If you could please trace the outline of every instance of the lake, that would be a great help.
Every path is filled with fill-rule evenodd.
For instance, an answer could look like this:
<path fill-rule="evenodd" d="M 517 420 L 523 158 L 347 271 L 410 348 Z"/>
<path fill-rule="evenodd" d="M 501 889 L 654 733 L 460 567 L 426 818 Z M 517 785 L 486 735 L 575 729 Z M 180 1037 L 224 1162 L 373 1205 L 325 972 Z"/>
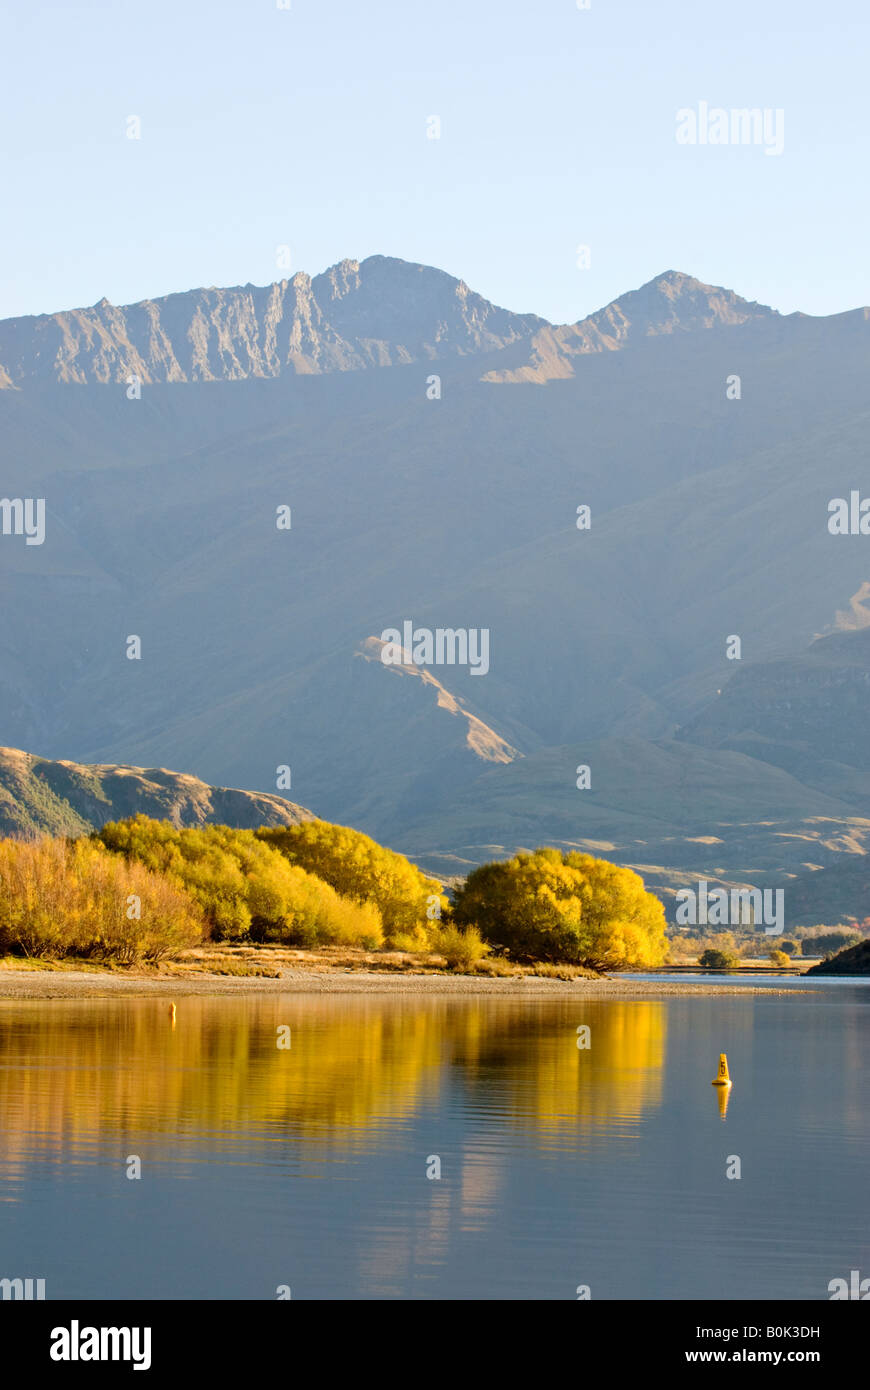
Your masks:
<path fill-rule="evenodd" d="M 864 1063 L 870 1038 L 870 984 L 852 980 L 786 981 L 787 993 L 668 997 L 656 1002 L 553 999 L 282 995 L 179 999 L 174 1020 L 167 1000 L 0 1001 L 0 1277 L 45 1278 L 47 1298 L 275 1299 L 282 1285 L 297 1299 L 576 1299 L 578 1286 L 589 1286 L 592 1299 L 826 1299 L 829 1280 L 870 1271 L 870 1088 Z M 727 1051 L 733 1083 L 724 1120 L 712 1082 L 720 1051 Z M 576 1046 L 581 1025 L 590 1029 L 588 1050 Z"/>

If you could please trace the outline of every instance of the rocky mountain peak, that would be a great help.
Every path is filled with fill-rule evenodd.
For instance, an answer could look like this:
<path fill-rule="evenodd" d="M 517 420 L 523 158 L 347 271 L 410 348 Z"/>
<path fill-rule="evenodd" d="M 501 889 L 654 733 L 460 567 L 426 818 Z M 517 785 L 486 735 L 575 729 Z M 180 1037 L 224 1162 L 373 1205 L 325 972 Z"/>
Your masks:
<path fill-rule="evenodd" d="M 344 259 L 313 278 L 304 272 L 264 287 L 200 288 L 116 308 L 105 297 L 90 308 L 0 321 L 0 387 L 26 387 L 29 382 L 50 381 L 66 384 L 120 384 L 133 372 L 145 383 L 213 381 L 352 370 L 492 352 L 532 336 L 546 321 L 499 308 L 444 271 L 380 255 L 363 260 Z"/>

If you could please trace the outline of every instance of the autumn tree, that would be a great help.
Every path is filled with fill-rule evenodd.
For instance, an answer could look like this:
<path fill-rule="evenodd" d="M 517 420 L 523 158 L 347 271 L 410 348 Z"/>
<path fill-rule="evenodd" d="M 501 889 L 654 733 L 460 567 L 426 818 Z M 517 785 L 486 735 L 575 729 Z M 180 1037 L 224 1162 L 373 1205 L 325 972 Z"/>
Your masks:
<path fill-rule="evenodd" d="M 358 902 L 339 893 L 326 881 L 291 861 L 252 831 L 217 825 L 183 829 L 139 815 L 124 821 L 105 824 L 97 836 L 108 849 L 166 875 L 186 889 L 202 909 L 216 939 L 238 941 L 246 939 L 312 945 L 320 943 L 355 945 L 374 948 L 383 943 L 382 921 L 376 904 Z"/>
<path fill-rule="evenodd" d="M 515 957 L 578 964 L 598 971 L 659 966 L 667 954 L 664 909 L 658 899 L 645 889 L 642 879 L 633 871 L 586 854 L 545 848 L 519 854 L 508 861 L 485 864 L 472 872 L 454 896 L 454 920 L 463 925 L 477 925 L 486 940 L 507 948 Z"/>
<path fill-rule="evenodd" d="M 179 884 L 137 862 L 127 863 L 106 851 L 101 844 L 86 840 L 73 841 L 45 838 L 35 841 L 0 840 L 0 948 L 32 956 L 94 956 L 129 963 L 171 956 L 203 939 L 204 921 L 199 907 Z"/>
<path fill-rule="evenodd" d="M 265 828 L 255 832 L 259 840 L 278 850 L 291 862 L 324 880 L 343 896 L 361 903 L 373 903 L 379 910 L 388 939 L 411 932 L 428 921 L 436 921 L 448 906 L 439 882 L 426 876 L 405 857 L 380 845 L 368 836 L 350 828 L 321 821 L 311 821 L 287 828 Z"/>

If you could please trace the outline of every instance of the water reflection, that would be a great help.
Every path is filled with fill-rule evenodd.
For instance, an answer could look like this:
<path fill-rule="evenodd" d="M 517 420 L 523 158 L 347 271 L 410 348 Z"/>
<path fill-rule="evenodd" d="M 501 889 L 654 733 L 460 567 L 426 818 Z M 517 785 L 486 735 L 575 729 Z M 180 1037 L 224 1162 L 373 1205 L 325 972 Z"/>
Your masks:
<path fill-rule="evenodd" d="M 102 1143 L 111 1146 L 169 1134 L 182 1141 L 208 1135 L 213 1153 L 227 1152 L 252 1137 L 361 1150 L 380 1144 L 383 1128 L 400 1125 L 419 1110 L 436 1105 L 447 1084 L 460 1085 L 471 1107 L 511 1125 L 537 1129 L 551 1143 L 563 1132 L 591 1137 L 597 1129 L 633 1120 L 660 1099 L 665 1049 L 665 1012 L 659 1003 L 617 1003 L 536 1013 L 520 1001 L 397 1001 L 291 997 L 237 1000 L 184 998 L 174 1010 L 164 1001 L 43 1002 L 0 1006 L 0 1117 L 7 1179 L 19 1161 L 39 1155 L 68 1163 Z M 577 1048 L 576 1023 L 590 1027 L 589 1049 Z M 490 1181 L 482 1172 L 468 1172 L 468 1194 Z"/>
<path fill-rule="evenodd" d="M 571 999 L 287 996 L 178 999 L 174 1020 L 167 999 L 0 1002 L 0 1275 L 46 1278 L 48 1298 L 274 1298 L 277 1285 L 290 1284 L 294 1298 L 568 1298 L 588 1283 L 594 1298 L 820 1298 L 833 1276 L 870 1265 L 870 1212 L 865 1179 L 870 1153 L 870 1078 L 864 1065 L 870 1029 L 870 987 L 760 997 L 744 993 L 642 1002 Z M 723 1118 L 710 1081 L 726 1049 L 734 1085 Z M 126 1176 L 129 1155 L 142 1158 L 141 1180 Z M 728 1180 L 729 1156 L 741 1157 L 742 1179 Z M 588 1029 L 589 1048 L 578 1048 L 578 1028 Z M 437 1157 L 441 1177 L 426 1176 Z M 288 1027 L 290 1048 L 277 1046 Z"/>

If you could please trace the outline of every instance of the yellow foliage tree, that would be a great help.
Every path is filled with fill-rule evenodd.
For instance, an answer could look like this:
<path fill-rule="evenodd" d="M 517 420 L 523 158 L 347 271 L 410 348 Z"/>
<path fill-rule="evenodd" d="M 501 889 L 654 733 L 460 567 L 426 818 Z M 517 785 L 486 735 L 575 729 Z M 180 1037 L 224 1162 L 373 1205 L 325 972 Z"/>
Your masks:
<path fill-rule="evenodd" d="M 447 908 L 447 900 L 442 895 L 440 883 L 426 876 L 405 857 L 380 845 L 369 837 L 353 829 L 321 821 L 313 821 L 287 828 L 265 828 L 256 832 L 258 839 L 277 849 L 292 862 L 327 882 L 340 894 L 361 903 L 373 903 L 379 910 L 387 937 L 392 939 L 401 934 L 413 934 L 416 927 L 437 919 L 437 914 Z"/>
<path fill-rule="evenodd" d="M 487 941 L 506 947 L 515 957 L 573 963 L 599 971 L 658 966 L 667 954 L 664 908 L 657 898 L 645 889 L 642 879 L 631 870 L 586 854 L 543 848 L 500 863 L 489 863 L 473 871 L 454 896 L 454 919 L 461 924 L 478 926 Z"/>
<path fill-rule="evenodd" d="M 241 940 L 250 935 L 259 940 L 294 942 L 301 945 L 330 944 L 360 945 L 372 950 L 383 943 L 383 930 L 377 906 L 344 898 L 328 883 L 291 861 L 251 831 L 218 826 L 182 829 L 141 816 L 103 826 L 98 838 L 108 849 L 166 875 L 184 887 L 200 905 L 216 939 Z"/>
<path fill-rule="evenodd" d="M 34 842 L 0 840 L 0 947 L 33 956 L 94 955 L 129 963 L 142 959 L 155 961 L 202 940 L 204 921 L 198 906 L 180 886 L 137 862 L 125 863 L 94 842 L 44 838 Z"/>

